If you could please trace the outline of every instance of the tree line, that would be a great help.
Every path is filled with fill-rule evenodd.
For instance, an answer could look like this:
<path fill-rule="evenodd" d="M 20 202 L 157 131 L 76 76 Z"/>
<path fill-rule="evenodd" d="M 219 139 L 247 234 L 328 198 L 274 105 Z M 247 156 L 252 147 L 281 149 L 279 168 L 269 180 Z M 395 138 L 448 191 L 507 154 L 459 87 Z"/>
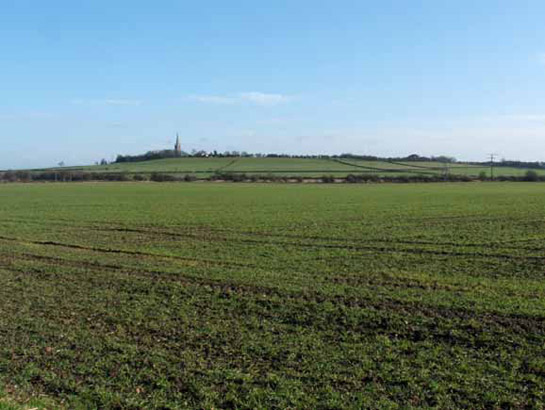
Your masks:
<path fill-rule="evenodd" d="M 111 181 L 126 182 L 130 181 L 173 182 L 190 182 L 199 180 L 235 182 L 310 182 L 333 183 L 383 183 L 387 182 L 398 183 L 425 182 L 456 182 L 487 181 L 491 180 L 483 171 L 479 176 L 455 175 L 401 175 L 351 174 L 342 177 L 331 175 L 323 175 L 318 177 L 289 176 L 269 174 L 249 174 L 238 172 L 224 172 L 218 171 L 207 177 L 198 177 L 192 174 L 179 174 L 155 172 L 151 173 L 105 172 L 91 172 L 63 170 L 61 171 L 10 171 L 0 172 L 0 182 L 75 182 L 98 181 Z M 532 182 L 545 182 L 545 175 L 540 175 L 534 170 L 529 170 L 522 176 L 497 176 L 493 181 Z"/>
<path fill-rule="evenodd" d="M 143 154 L 137 155 L 118 155 L 114 163 L 137 162 L 182 157 L 227 157 L 231 158 L 235 157 L 248 158 L 285 158 L 308 159 L 333 159 L 337 158 L 354 159 L 372 161 L 428 162 L 432 162 L 451 163 L 456 162 L 456 158 L 445 156 L 433 156 L 429 157 L 413 154 L 402 157 L 382 157 L 367 155 L 360 155 L 349 153 L 344 153 L 337 155 L 329 155 L 325 154 L 313 155 L 304 155 L 277 153 L 249 153 L 245 151 L 229 151 L 219 152 L 215 150 L 209 152 L 202 150 L 193 150 L 189 153 L 182 151 L 180 154 L 173 150 L 159 150 L 155 151 L 149 151 Z M 104 160 L 102 160 L 100 165 L 105 165 Z"/>

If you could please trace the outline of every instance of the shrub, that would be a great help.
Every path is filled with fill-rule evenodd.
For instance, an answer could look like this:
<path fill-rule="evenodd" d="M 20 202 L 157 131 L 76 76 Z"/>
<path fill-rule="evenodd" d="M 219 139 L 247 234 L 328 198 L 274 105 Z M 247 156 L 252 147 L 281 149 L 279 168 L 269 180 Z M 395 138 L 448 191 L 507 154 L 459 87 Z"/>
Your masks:
<path fill-rule="evenodd" d="M 178 177 L 177 179 L 174 175 L 164 174 L 155 172 L 151 174 L 150 179 L 151 181 L 158 182 L 169 182 L 178 181 Z"/>
<path fill-rule="evenodd" d="M 231 178 L 230 180 L 234 182 L 243 182 L 248 179 L 245 173 L 237 173 L 235 174 L 230 174 Z"/>
<path fill-rule="evenodd" d="M 525 174 L 524 178 L 522 179 L 525 181 L 532 182 L 536 182 L 540 180 L 540 178 L 538 174 L 535 170 L 528 170 Z"/>
<path fill-rule="evenodd" d="M 3 174 L 3 179 L 8 182 L 15 182 L 17 179 L 15 172 L 11 171 L 8 171 Z"/>
<path fill-rule="evenodd" d="M 32 180 L 32 177 L 30 172 L 28 171 L 16 171 L 15 174 L 15 179 L 21 181 L 28 182 Z"/>
<path fill-rule="evenodd" d="M 183 181 L 188 182 L 196 181 L 197 179 L 198 178 L 194 175 L 190 175 L 188 174 L 183 177 Z"/>
<path fill-rule="evenodd" d="M 335 181 L 335 180 L 334 176 L 330 175 L 325 175 L 321 177 L 320 180 L 323 183 L 334 183 Z"/>
<path fill-rule="evenodd" d="M 250 182 L 256 182 L 260 180 L 260 176 L 258 175 L 253 174 L 248 177 Z"/>

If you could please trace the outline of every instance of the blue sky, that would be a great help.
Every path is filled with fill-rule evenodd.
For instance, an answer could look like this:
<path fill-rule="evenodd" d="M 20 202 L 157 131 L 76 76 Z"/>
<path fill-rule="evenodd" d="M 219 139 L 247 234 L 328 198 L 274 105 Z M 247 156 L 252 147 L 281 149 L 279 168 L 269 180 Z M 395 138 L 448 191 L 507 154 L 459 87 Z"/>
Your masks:
<path fill-rule="evenodd" d="M 170 148 L 178 131 L 185 149 L 245 150 L 251 152 L 324 153 L 348 152 L 378 155 L 451 155 L 461 159 L 484 160 L 491 151 L 507 158 L 545 161 L 545 1 L 480 0 L 346 1 L 276 0 L 272 2 L 240 1 L 73 1 L 3 0 L 0 16 L 0 169 L 50 166 L 62 161 L 69 165 L 90 163 L 119 154 L 140 153 L 148 150 Z"/>

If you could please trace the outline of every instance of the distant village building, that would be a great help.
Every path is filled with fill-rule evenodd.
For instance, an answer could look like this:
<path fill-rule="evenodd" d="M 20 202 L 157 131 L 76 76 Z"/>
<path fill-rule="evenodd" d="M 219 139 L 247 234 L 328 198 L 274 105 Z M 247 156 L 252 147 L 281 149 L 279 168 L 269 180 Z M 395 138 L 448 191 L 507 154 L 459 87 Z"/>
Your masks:
<path fill-rule="evenodd" d="M 181 156 L 182 154 L 180 139 L 178 133 L 176 135 L 176 142 L 174 150 L 175 150 L 176 156 Z"/>

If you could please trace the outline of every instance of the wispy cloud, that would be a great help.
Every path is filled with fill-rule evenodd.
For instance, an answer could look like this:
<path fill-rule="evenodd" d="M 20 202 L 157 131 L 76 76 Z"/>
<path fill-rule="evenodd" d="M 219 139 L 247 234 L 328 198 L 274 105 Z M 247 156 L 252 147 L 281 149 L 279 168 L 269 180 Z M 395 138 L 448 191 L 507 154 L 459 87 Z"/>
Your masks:
<path fill-rule="evenodd" d="M 124 106 L 138 106 L 142 104 L 142 100 L 128 99 L 74 99 L 71 104 L 82 105 L 103 105 Z"/>
<path fill-rule="evenodd" d="M 203 103 L 224 104 L 232 104 L 236 102 L 236 99 L 232 97 L 221 96 L 213 95 L 197 95 L 188 97 L 192 100 Z"/>
<path fill-rule="evenodd" d="M 247 103 L 264 106 L 273 105 L 289 102 L 293 98 L 290 96 L 281 94 L 257 92 L 253 91 L 254 92 L 243 92 L 231 95 L 195 95 L 188 97 L 192 100 L 204 103 L 221 104 L 228 104 Z"/>
<path fill-rule="evenodd" d="M 110 128 L 127 128 L 127 124 L 119 122 L 111 122 L 113 123 L 109 123 L 106 125 Z"/>
<path fill-rule="evenodd" d="M 517 114 L 515 115 L 511 115 L 505 116 L 506 119 L 511 120 L 517 121 L 538 122 L 545 122 L 545 114 Z"/>
<path fill-rule="evenodd" d="M 246 92 L 239 94 L 239 98 L 244 101 L 246 101 L 260 105 L 272 105 L 287 102 L 291 99 L 290 97 L 285 95 L 279 94 L 270 94 L 258 92 Z"/>
<path fill-rule="evenodd" d="M 51 119 L 55 117 L 55 115 L 51 113 L 38 111 L 32 111 L 34 112 L 16 113 L 0 113 L 0 119 L 5 120 L 34 120 L 47 119 Z"/>
<path fill-rule="evenodd" d="M 515 114 L 511 114 L 497 115 L 478 117 L 473 118 L 470 122 L 474 123 L 499 124 L 503 124 L 503 126 L 510 124 L 519 123 L 527 123 L 531 124 L 540 123 L 545 123 L 545 114 L 537 113 L 519 113 Z"/>

